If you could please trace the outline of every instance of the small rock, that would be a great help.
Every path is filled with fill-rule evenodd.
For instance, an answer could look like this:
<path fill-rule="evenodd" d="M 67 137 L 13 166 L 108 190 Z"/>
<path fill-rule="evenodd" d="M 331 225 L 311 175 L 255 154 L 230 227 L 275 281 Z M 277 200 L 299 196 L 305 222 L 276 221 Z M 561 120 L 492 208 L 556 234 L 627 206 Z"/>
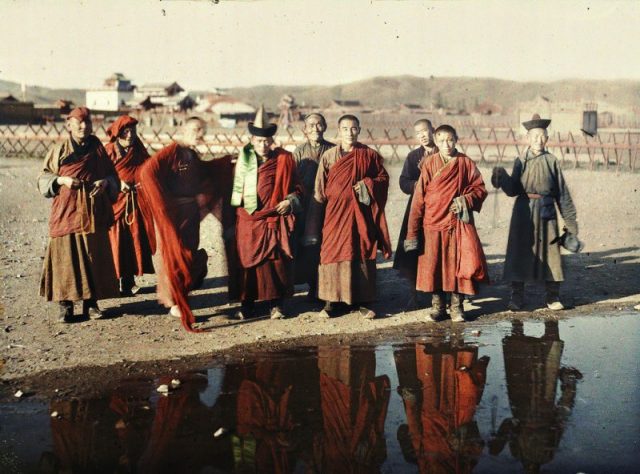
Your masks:
<path fill-rule="evenodd" d="M 14 397 L 19 398 L 21 398 L 24 394 L 21 390 L 17 390 L 14 395 Z"/>
<path fill-rule="evenodd" d="M 223 427 L 221 427 L 214 433 L 214 437 L 217 438 L 227 433 L 228 430 Z"/>
<path fill-rule="evenodd" d="M 166 384 L 161 384 L 161 385 L 157 387 L 157 392 L 160 393 L 167 394 L 169 391 L 169 386 Z"/>
<path fill-rule="evenodd" d="M 22 278 L 23 276 L 23 275 L 19 273 L 15 276 L 18 278 Z"/>

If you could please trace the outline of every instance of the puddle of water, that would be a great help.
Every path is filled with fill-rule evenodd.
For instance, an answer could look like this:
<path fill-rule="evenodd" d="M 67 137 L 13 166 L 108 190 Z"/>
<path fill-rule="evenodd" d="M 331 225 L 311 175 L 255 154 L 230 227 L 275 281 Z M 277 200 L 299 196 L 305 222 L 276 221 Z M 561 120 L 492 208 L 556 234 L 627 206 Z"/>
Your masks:
<path fill-rule="evenodd" d="M 558 322 L 501 323 L 466 327 L 464 334 L 412 335 L 412 341 L 372 346 L 322 346 L 259 354 L 239 362 L 217 365 L 180 375 L 180 386 L 164 396 L 155 390 L 160 384 L 171 384 L 172 376 L 160 374 L 155 379 L 118 380 L 105 398 L 40 401 L 26 399 L 18 403 L 0 405 L 0 472 L 305 472 L 486 472 L 639 472 L 640 406 L 637 348 L 640 341 L 640 318 L 634 313 L 608 317 L 578 317 Z"/>

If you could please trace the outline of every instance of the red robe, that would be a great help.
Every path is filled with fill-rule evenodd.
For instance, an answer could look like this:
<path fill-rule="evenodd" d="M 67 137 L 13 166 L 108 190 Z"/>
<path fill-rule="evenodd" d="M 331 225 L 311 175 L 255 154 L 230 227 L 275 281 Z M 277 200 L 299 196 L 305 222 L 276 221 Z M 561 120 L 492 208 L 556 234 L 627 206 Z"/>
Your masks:
<path fill-rule="evenodd" d="M 105 147 L 108 155 L 114 165 L 119 179 L 130 185 L 132 190 L 128 193 L 120 193 L 113 206 L 114 224 L 109 231 L 116 272 L 118 278 L 138 276 L 154 272 L 151 256 L 151 248 L 145 227 L 144 219 L 150 219 L 149 207 L 144 197 L 135 187 L 139 182 L 139 172 L 140 168 L 149 156 L 142 143 L 137 138 L 125 155 L 121 156 L 121 150 L 116 142 L 110 142 Z"/>
<path fill-rule="evenodd" d="M 459 152 L 456 158 L 445 164 L 439 154 L 430 155 L 423 164 L 420 177 L 415 189 L 410 212 L 407 234 L 407 240 L 417 240 L 422 227 L 425 243 L 424 250 L 418 260 L 418 270 L 416 288 L 421 291 L 430 292 L 442 291 L 469 294 L 476 294 L 476 282 L 489 281 L 486 260 L 473 221 L 472 211 L 479 212 L 487 194 L 481 174 L 472 160 Z M 470 216 L 470 223 L 465 223 L 449 210 L 454 198 L 463 196 Z"/>
<path fill-rule="evenodd" d="M 152 236 L 156 231 L 159 238 L 157 251 L 161 254 L 162 268 L 157 268 L 160 298 L 163 291 L 169 294 L 163 299 L 177 305 L 181 312 L 183 326 L 189 331 L 195 331 L 192 327 L 195 318 L 188 304 L 187 293 L 205 277 L 207 268 L 207 255 L 203 249 L 198 249 L 199 245 L 200 219 L 205 215 L 204 209 L 213 211 L 219 219 L 222 217 L 221 194 L 230 190 L 230 183 L 220 181 L 216 191 L 212 191 L 213 186 L 207 180 L 218 181 L 217 171 L 221 170 L 220 176 L 228 180 L 230 163 L 228 157 L 217 159 L 206 163 L 201 161 L 194 152 L 183 146 L 173 143 L 160 151 L 145 162 L 140 172 L 140 183 L 142 193 L 151 206 L 155 231 L 148 228 L 148 235 Z M 156 252 L 156 240 L 151 238 L 152 252 Z M 159 285 L 163 281 L 166 288 Z"/>
<path fill-rule="evenodd" d="M 295 164 L 292 154 L 282 149 L 277 149 L 272 152 L 275 156 L 267 160 L 258 167 L 257 195 L 258 199 L 258 209 L 251 215 L 242 207 L 237 207 L 236 237 L 238 258 L 241 266 L 240 277 L 240 299 L 251 301 L 270 300 L 293 295 L 292 253 L 290 239 L 294 229 L 295 217 L 292 213 L 282 216 L 275 211 L 275 206 L 291 194 L 302 199 L 302 190 L 297 175 Z"/>
<path fill-rule="evenodd" d="M 388 259 L 391 255 L 391 246 L 384 209 L 386 203 L 388 190 L 388 175 L 384 169 L 380 155 L 372 149 L 357 143 L 350 152 L 339 159 L 329 170 L 323 192 L 326 197 L 325 215 L 322 230 L 321 264 L 328 264 L 346 261 L 354 261 L 375 260 L 378 247 Z M 368 206 L 359 203 L 353 186 L 360 181 L 364 182 L 372 203 Z"/>

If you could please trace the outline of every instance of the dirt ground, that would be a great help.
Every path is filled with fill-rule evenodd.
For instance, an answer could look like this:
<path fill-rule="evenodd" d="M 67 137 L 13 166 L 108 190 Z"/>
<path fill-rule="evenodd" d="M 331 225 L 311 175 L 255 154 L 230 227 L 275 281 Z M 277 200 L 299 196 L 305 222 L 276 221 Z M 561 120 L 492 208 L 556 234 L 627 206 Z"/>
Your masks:
<path fill-rule="evenodd" d="M 372 321 L 363 320 L 355 313 L 325 321 L 316 316 L 317 307 L 305 300 L 306 288 L 301 286 L 286 308 L 290 318 L 279 321 L 264 319 L 237 322 L 226 319 L 236 306 L 227 304 L 225 269 L 219 225 L 211 216 L 202 225 L 202 243 L 210 257 L 209 274 L 202 289 L 194 292 L 190 300 L 201 327 L 212 330 L 203 334 L 189 334 L 156 301 L 154 292 L 155 278 L 150 275 L 138 280 L 144 291 L 135 297 L 101 301 L 109 319 L 70 324 L 56 324 L 57 306 L 43 301 L 38 295 L 41 266 L 47 240 L 47 228 L 50 203 L 36 191 L 35 181 L 40 165 L 40 160 L 0 158 L 0 282 L 2 334 L 0 357 L 0 374 L 4 383 L 13 385 L 20 377 L 30 376 L 34 387 L 53 386 L 50 380 L 60 380 L 63 376 L 50 371 L 64 369 L 65 378 L 87 384 L 89 380 L 133 371 L 137 364 L 149 362 L 149 366 L 178 366 L 195 357 L 209 357 L 213 354 L 237 354 L 253 348 L 267 349 L 316 340 L 329 340 L 339 343 L 349 340 L 378 340 L 386 335 L 429 330 L 428 325 L 421 323 L 424 310 L 404 311 L 409 287 L 391 267 L 391 261 L 379 261 L 378 302 L 375 308 L 381 317 Z M 565 174 L 578 211 L 581 240 L 585 242 L 584 252 L 565 256 L 566 280 L 563 290 L 564 301 L 574 307 L 558 315 L 564 317 L 632 307 L 640 301 L 640 174 L 567 169 Z M 494 192 L 488 184 L 491 191 L 476 222 L 489 264 L 492 284 L 484 288 L 468 307 L 470 324 L 488 324 L 515 315 L 504 311 L 508 295 L 508 285 L 500 280 L 513 199 Z M 389 168 L 392 182 L 386 211 L 394 245 L 407 201 L 397 185 L 400 165 Z M 517 317 L 558 317 L 543 309 L 543 292 L 538 287 L 529 293 L 527 311 Z M 483 168 L 485 182 L 489 184 L 490 168 Z M 425 294 L 421 299 L 422 306 L 428 306 L 429 300 Z"/>

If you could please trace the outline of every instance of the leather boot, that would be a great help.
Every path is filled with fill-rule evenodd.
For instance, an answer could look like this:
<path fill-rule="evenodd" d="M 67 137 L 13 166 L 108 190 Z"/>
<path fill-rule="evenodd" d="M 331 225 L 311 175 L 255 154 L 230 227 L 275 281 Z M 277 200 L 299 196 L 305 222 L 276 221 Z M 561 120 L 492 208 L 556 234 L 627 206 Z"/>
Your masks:
<path fill-rule="evenodd" d="M 427 314 L 427 322 L 433 322 L 437 321 L 446 317 L 446 307 L 445 296 L 443 292 L 433 292 L 432 295 L 432 302 L 430 311 Z"/>
<path fill-rule="evenodd" d="M 73 301 L 64 300 L 59 302 L 59 313 L 57 321 L 60 323 L 69 323 L 72 321 L 74 309 Z"/>
<path fill-rule="evenodd" d="M 510 300 L 508 304 L 508 309 L 512 311 L 521 311 L 524 306 L 524 282 L 514 281 L 511 284 L 511 296 Z"/>
<path fill-rule="evenodd" d="M 546 297 L 546 303 L 548 308 L 554 311 L 559 311 L 564 309 L 564 305 L 561 303 L 559 295 L 560 286 L 560 282 L 550 281 L 545 281 Z"/>
<path fill-rule="evenodd" d="M 453 292 L 451 294 L 450 317 L 453 322 L 460 323 L 465 321 L 464 316 L 463 303 L 464 299 L 464 295 L 459 293 Z"/>

